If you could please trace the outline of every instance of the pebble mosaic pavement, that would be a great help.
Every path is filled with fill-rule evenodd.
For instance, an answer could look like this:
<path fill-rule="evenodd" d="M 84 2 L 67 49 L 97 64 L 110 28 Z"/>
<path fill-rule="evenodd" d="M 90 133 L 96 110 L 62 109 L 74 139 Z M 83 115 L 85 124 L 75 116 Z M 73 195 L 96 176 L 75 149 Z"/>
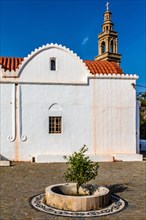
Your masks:
<path fill-rule="evenodd" d="M 41 164 L 25 162 L 13 162 L 10 167 L 0 167 L 0 220 L 96 220 L 94 219 L 103 220 L 146 220 L 146 161 L 141 162 L 112 162 L 100 163 L 99 174 L 93 182 L 95 184 L 109 187 L 112 193 L 119 196 L 127 202 L 127 207 L 122 211 L 112 215 L 99 217 L 81 218 L 75 217 L 71 217 L 55 216 L 39 211 L 38 211 L 31 207 L 30 202 L 32 197 L 39 194 L 44 193 L 44 190 L 48 185 L 60 183 L 64 183 L 65 179 L 63 178 L 63 174 L 67 166 L 63 163 L 48 163 Z"/>

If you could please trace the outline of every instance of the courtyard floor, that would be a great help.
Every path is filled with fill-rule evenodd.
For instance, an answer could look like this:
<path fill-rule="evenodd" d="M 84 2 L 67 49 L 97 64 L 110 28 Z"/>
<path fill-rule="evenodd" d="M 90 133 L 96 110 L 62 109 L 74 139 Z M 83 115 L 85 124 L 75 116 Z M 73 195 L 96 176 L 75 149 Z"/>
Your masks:
<path fill-rule="evenodd" d="M 64 183 L 65 181 L 63 174 L 65 172 L 66 166 L 64 163 L 47 163 L 41 164 L 25 162 L 13 162 L 10 167 L 0 167 L 0 219 L 3 220 L 71 220 L 87 220 L 93 220 L 97 219 L 102 220 L 146 220 L 146 160 L 141 162 L 112 162 L 100 163 L 99 173 L 97 177 L 93 182 L 99 185 L 106 186 L 110 188 L 111 192 L 119 196 L 126 201 L 127 207 L 122 211 L 118 213 L 111 215 L 102 217 L 86 218 L 80 218 L 60 217 L 47 214 L 43 212 L 38 211 L 31 207 L 30 200 L 33 196 L 44 192 L 45 187 L 51 184 Z"/>

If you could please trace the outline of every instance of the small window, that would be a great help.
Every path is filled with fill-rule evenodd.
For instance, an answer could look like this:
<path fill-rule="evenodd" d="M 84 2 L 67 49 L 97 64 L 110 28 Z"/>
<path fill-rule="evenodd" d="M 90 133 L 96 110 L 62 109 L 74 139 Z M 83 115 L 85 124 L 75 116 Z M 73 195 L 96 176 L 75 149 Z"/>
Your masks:
<path fill-rule="evenodd" d="M 53 117 L 55 116 L 51 117 L 53 116 L 49 117 L 49 133 L 52 134 L 57 134 L 61 133 L 61 125 L 62 117 Z"/>
<path fill-rule="evenodd" d="M 51 58 L 50 61 L 50 70 L 55 71 L 56 69 L 56 59 L 55 58 Z"/>

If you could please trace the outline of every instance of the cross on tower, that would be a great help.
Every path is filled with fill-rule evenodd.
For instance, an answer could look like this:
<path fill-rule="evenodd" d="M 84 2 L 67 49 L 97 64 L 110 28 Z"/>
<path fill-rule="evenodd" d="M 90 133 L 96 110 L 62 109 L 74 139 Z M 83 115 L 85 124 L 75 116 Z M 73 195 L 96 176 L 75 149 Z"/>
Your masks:
<path fill-rule="evenodd" d="M 108 12 L 109 8 L 109 4 L 111 3 L 107 2 L 106 5 L 106 9 Z"/>

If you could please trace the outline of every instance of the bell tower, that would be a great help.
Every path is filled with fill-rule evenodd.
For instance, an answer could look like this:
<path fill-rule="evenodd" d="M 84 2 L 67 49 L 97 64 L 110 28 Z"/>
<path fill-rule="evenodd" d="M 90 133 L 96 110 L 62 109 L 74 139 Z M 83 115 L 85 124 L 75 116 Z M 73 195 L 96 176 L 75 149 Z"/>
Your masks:
<path fill-rule="evenodd" d="M 115 62 L 119 65 L 120 65 L 120 61 L 122 56 L 120 55 L 122 54 L 118 54 L 118 33 L 114 31 L 114 25 L 112 22 L 111 17 L 112 13 L 109 10 L 109 4 L 107 1 L 106 6 L 106 11 L 104 14 L 104 21 L 102 25 L 102 31 L 98 36 L 98 56 L 95 57 L 95 60 L 105 60 L 113 62 Z"/>

